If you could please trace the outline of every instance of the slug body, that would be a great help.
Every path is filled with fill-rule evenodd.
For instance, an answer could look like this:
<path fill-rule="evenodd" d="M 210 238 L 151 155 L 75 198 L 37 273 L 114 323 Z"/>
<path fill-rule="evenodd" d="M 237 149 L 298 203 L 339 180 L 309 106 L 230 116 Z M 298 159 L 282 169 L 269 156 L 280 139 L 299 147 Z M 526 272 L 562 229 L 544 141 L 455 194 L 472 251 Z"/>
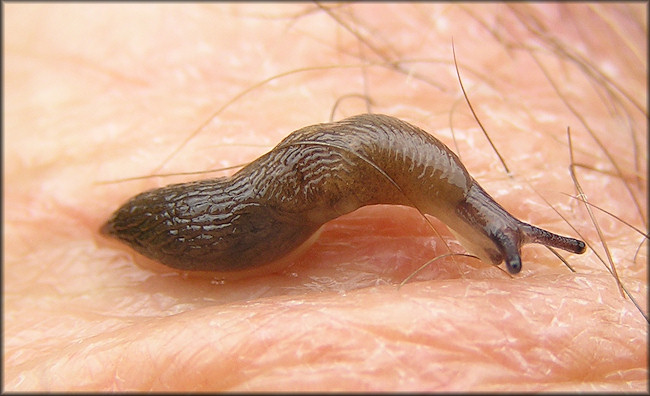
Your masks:
<path fill-rule="evenodd" d="M 483 260 L 495 264 L 505 261 L 509 272 L 516 273 L 521 270 L 520 247 L 526 243 L 540 243 L 577 253 L 585 252 L 583 241 L 557 235 L 517 220 L 490 197 L 469 174 L 456 155 L 437 139 L 420 129 L 401 120 L 385 115 L 363 114 L 335 122 L 305 127 L 292 133 L 271 150 L 230 177 L 176 184 L 142 193 L 132 198 L 116 211 L 102 228 L 102 232 L 123 241 L 145 256 L 177 269 L 227 272 L 243 270 L 267 264 L 285 257 L 304 242 L 326 222 L 366 205 L 383 204 L 407 205 L 438 218 L 451 228 L 465 248 Z"/>

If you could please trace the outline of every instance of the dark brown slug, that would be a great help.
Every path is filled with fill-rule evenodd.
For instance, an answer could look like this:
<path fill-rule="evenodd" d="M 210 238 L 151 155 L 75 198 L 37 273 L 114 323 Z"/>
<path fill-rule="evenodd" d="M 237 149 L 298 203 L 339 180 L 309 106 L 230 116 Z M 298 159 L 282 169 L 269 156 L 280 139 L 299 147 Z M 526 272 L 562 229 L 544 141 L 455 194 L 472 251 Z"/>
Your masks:
<path fill-rule="evenodd" d="M 585 252 L 585 242 L 555 234 L 517 220 L 490 197 L 469 174 L 459 159 L 448 147 L 426 132 L 401 120 L 385 115 L 363 114 L 335 122 L 308 126 L 292 133 L 271 150 L 230 177 L 176 184 L 142 193 L 132 198 L 116 211 L 100 231 L 121 240 L 145 256 L 176 269 L 227 272 L 245 270 L 274 262 L 288 255 L 318 230 L 324 223 L 366 205 L 383 204 L 407 205 L 438 218 L 450 227 L 466 249 L 486 262 L 498 264 L 504 261 L 510 273 L 521 271 L 520 247 L 527 243 L 538 243 L 576 253 Z"/>

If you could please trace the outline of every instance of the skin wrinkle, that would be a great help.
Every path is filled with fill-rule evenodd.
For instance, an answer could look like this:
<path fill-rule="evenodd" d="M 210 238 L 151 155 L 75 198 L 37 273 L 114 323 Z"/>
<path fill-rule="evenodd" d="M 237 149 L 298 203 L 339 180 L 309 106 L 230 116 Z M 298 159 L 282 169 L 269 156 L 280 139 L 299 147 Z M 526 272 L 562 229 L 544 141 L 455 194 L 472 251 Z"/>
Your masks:
<path fill-rule="evenodd" d="M 456 5 L 428 4 L 322 4 L 391 60 L 420 59 L 392 68 L 315 4 L 239 4 L 232 5 L 5 4 L 6 52 L 4 239 L 4 390 L 287 390 L 556 390 L 647 391 L 647 323 L 618 289 L 593 252 L 565 256 L 579 273 L 573 275 L 545 249 L 524 248 L 524 271 L 513 280 L 473 259 L 439 260 L 400 289 L 395 286 L 426 261 L 445 251 L 419 215 L 402 208 L 371 207 L 337 219 L 287 271 L 233 283 L 156 272 L 141 267 L 120 249 L 106 245 L 95 230 L 119 202 L 145 189 L 204 176 L 176 176 L 105 185 L 92 183 L 149 174 L 203 122 L 208 124 L 162 168 L 165 173 L 213 168 L 247 162 L 266 150 L 224 146 L 224 142 L 275 144 L 298 127 L 326 121 L 338 97 L 360 92 L 372 100 L 372 112 L 389 114 L 425 128 L 451 147 L 449 112 L 463 162 L 481 185 L 515 216 L 560 233 L 575 235 L 526 184 L 527 180 L 597 247 L 599 242 L 582 206 L 561 193 L 575 194 L 568 172 L 567 125 L 571 128 L 577 162 L 603 171 L 576 169 L 589 200 L 643 230 L 643 223 L 601 152 L 557 96 L 522 46 L 531 48 L 540 38 L 522 28 L 511 9 L 496 4 Z M 577 65 L 547 51 L 535 53 L 572 105 L 607 144 L 647 213 L 646 124 L 647 4 L 545 5 L 519 7 L 517 15 L 531 13 L 547 29 L 546 33 L 569 49 L 580 47 L 581 62 L 609 63 L 619 71 L 616 81 L 637 103 L 626 102 L 617 91 L 607 92 L 585 77 Z M 596 210 L 622 279 L 647 312 L 647 248 L 634 257 L 643 237 Z M 450 58 L 452 35 L 465 87 L 479 117 L 516 176 L 505 178 L 464 103 L 453 107 L 461 94 Z M 367 110 L 364 100 L 348 100 L 338 105 L 335 121 Z M 585 28 L 599 23 L 601 13 L 628 36 L 601 36 L 610 30 Z M 295 354 L 296 346 L 323 356 L 307 365 Z M 383 351 L 360 324 L 367 323 L 383 335 Z M 258 86 L 232 101 L 239 93 L 273 75 L 306 68 Z M 264 326 L 264 343 L 250 336 Z M 630 144 L 639 144 L 634 162 Z M 576 35 L 575 25 L 592 34 Z M 440 226 L 442 238 L 455 240 Z M 515 300 L 524 313 L 512 310 Z M 485 23 L 470 18 L 468 9 Z M 509 33 L 495 39 L 491 32 Z M 314 313 L 327 308 L 327 317 Z M 301 339 L 291 337 L 299 327 Z"/>

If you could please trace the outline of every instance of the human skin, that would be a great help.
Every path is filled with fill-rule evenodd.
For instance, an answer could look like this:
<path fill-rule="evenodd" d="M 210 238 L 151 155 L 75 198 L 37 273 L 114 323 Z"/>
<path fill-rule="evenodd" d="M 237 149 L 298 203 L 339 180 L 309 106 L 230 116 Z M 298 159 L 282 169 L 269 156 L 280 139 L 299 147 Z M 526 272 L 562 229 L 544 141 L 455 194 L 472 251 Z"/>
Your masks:
<path fill-rule="evenodd" d="M 646 233 L 647 208 L 647 44 L 647 4 L 577 5 L 316 4 L 240 5 L 5 4 L 4 323 L 4 390 L 369 390 L 488 391 L 647 390 L 647 244 L 644 237 L 619 220 L 593 209 L 623 285 L 640 305 L 640 310 L 620 293 L 615 280 L 598 258 L 606 258 L 601 239 L 583 204 L 565 194 L 577 195 L 571 176 L 567 126 L 572 133 L 577 176 L 588 200 Z M 124 181 L 130 177 L 206 170 L 244 163 L 264 153 L 294 129 L 328 120 L 338 98 L 335 120 L 369 110 L 359 94 L 371 99 L 370 111 L 399 117 L 432 133 L 459 154 L 471 174 L 505 209 L 522 220 L 561 234 L 584 238 L 591 246 L 584 255 L 563 254 L 576 273 L 540 245 L 523 247 L 523 272 L 512 277 L 496 267 L 465 257 L 439 259 L 399 288 L 399 284 L 428 260 L 448 252 L 441 238 L 456 252 L 464 251 L 441 223 L 428 217 L 437 232 L 414 209 L 386 206 L 367 207 L 328 223 L 316 241 L 284 268 L 234 281 L 159 268 L 98 233 L 99 227 L 120 204 L 145 189 L 214 175 L 165 176 Z M 463 82 L 474 108 L 513 175 L 508 177 L 465 104 L 453 64 L 452 36 Z M 598 77 L 608 75 L 616 87 Z M 618 175 L 608 155 L 619 165 Z"/>

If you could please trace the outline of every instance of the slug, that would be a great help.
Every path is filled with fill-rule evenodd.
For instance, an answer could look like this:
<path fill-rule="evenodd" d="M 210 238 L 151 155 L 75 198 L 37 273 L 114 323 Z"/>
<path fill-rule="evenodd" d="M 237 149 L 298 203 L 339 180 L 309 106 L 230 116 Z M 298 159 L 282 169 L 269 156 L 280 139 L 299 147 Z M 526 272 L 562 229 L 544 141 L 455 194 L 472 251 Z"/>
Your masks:
<path fill-rule="evenodd" d="M 521 270 L 520 248 L 523 244 L 537 243 L 575 253 L 584 253 L 586 244 L 579 240 L 555 234 L 518 220 L 497 203 L 469 174 L 457 156 L 444 144 L 420 128 L 390 116 L 374 114 L 362 114 L 339 121 L 308 126 L 293 132 L 270 151 L 229 177 L 175 184 L 142 193 L 132 198 L 119 208 L 101 228 L 101 232 L 129 245 L 138 252 L 167 266 L 183 270 L 232 272 L 263 266 L 286 257 L 307 240 L 325 223 L 365 205 L 386 204 L 407 205 L 438 218 L 448 226 L 467 250 L 486 262 L 497 265 L 504 261 L 509 272 L 515 274 Z"/>

